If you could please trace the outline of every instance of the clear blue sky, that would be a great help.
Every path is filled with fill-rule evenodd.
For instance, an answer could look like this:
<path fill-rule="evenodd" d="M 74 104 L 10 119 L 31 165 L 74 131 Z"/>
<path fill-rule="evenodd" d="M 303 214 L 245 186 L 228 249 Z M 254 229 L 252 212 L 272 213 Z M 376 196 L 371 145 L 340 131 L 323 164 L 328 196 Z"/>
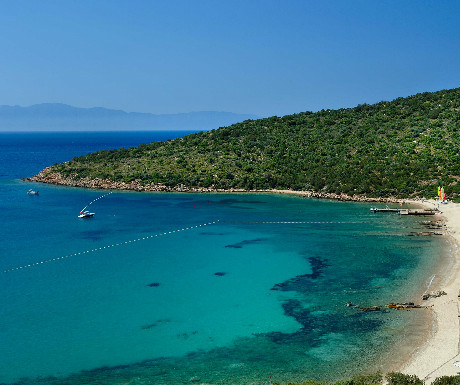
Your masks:
<path fill-rule="evenodd" d="M 80 107 L 98 106 L 135 112 L 168 113 L 213 110 L 269 116 L 331 108 L 350 107 L 362 103 L 372 103 L 422 92 L 458 87 L 460 83 L 460 0 L 429 1 L 421 0 L 265 0 L 222 1 L 218 0 L 108 0 L 54 0 L 0 0 L 0 105 L 29 105 L 46 102 L 58 102 Z"/>

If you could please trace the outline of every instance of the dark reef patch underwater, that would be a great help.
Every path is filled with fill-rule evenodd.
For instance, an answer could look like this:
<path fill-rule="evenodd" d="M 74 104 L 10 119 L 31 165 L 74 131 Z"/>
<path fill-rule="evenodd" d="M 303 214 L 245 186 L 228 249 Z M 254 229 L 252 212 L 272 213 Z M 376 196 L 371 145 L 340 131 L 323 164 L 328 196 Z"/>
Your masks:
<path fill-rule="evenodd" d="M 154 282 L 146 285 L 149 287 L 156 287 L 160 286 L 160 283 L 158 282 Z"/>
<path fill-rule="evenodd" d="M 241 248 L 245 246 L 254 244 L 265 241 L 266 239 L 261 238 L 257 238 L 257 239 L 246 240 L 225 246 L 227 248 Z"/>

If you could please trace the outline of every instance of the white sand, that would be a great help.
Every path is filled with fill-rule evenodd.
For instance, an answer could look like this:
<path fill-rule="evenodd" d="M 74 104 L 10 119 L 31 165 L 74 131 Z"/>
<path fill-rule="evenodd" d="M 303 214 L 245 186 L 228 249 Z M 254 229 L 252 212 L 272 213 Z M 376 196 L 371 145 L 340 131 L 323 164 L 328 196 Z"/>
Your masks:
<path fill-rule="evenodd" d="M 423 345 L 419 347 L 410 360 L 401 367 L 400 371 L 407 374 L 414 374 L 429 384 L 438 377 L 447 375 L 451 376 L 459 374 L 460 368 L 452 364 L 460 359 L 460 326 L 459 322 L 460 312 L 459 302 L 460 278 L 460 255 L 459 251 L 460 239 L 460 204 L 447 203 L 439 206 L 446 221 L 448 236 L 453 237 L 453 254 L 449 264 L 444 271 L 439 274 L 429 291 L 434 290 L 443 290 L 448 294 L 437 298 L 432 298 L 426 301 L 426 305 L 433 305 L 432 309 L 435 321 L 432 334 Z M 432 201 L 423 204 L 430 208 L 434 208 L 436 204 Z"/>

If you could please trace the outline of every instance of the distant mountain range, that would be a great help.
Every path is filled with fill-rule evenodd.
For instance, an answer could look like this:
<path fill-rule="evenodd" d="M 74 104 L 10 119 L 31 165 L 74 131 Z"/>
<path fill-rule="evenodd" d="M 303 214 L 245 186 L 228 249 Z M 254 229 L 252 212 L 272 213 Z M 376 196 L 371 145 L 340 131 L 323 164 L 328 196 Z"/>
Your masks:
<path fill-rule="evenodd" d="M 79 108 L 64 104 L 56 103 L 44 103 L 25 107 L 4 105 L 0 107 L 0 131 L 111 131 L 130 130 L 134 131 L 141 130 L 189 130 L 204 131 L 226 126 L 249 119 L 257 119 L 255 115 L 215 111 L 207 111 L 171 114 L 156 114 L 132 112 L 108 109 L 100 107 L 88 108 Z"/>

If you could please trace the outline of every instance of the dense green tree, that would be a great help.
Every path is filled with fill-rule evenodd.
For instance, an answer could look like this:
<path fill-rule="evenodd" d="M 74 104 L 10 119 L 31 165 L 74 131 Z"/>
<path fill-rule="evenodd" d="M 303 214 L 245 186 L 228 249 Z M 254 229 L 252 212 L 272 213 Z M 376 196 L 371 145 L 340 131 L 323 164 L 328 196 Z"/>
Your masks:
<path fill-rule="evenodd" d="M 458 376 L 443 376 L 435 379 L 432 383 L 432 385 L 460 385 L 460 376 L 456 375 Z"/>
<path fill-rule="evenodd" d="M 387 385 L 424 385 L 424 382 L 421 380 L 415 375 L 410 375 L 394 372 L 386 374 Z"/>

